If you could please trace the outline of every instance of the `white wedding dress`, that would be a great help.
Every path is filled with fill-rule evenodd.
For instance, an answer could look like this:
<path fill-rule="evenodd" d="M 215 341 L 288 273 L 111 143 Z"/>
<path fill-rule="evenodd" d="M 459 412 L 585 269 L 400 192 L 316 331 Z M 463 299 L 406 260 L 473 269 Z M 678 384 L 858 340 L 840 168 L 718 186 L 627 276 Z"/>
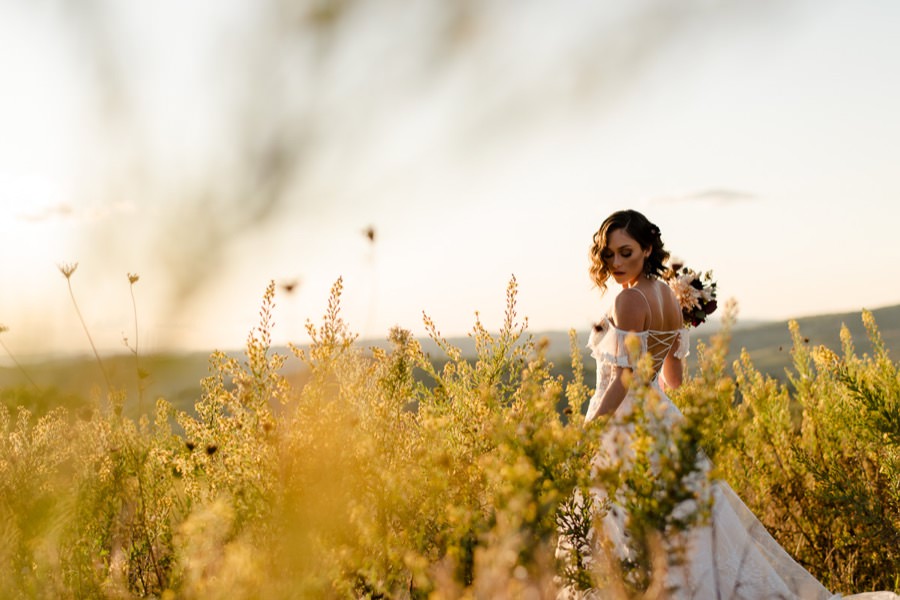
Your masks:
<path fill-rule="evenodd" d="M 809 599 L 824 600 L 842 597 L 831 593 L 785 551 L 726 483 L 706 477 L 708 462 L 704 457 L 696 484 L 703 487 L 702 494 L 711 494 L 713 506 L 709 520 L 689 530 L 685 542 L 686 559 L 682 564 L 669 567 L 665 587 L 674 590 L 669 597 L 681 599 Z M 636 333 L 618 330 L 611 319 L 607 318 L 591 334 L 588 346 L 597 362 L 597 385 L 586 415 L 587 422 L 595 418 L 603 393 L 614 377 L 617 366 L 632 367 L 625 341 L 630 334 L 638 337 L 641 354 L 652 353 L 655 374 L 651 386 L 660 398 L 654 412 L 663 428 L 682 419 L 681 413 L 659 386 L 658 375 L 664 359 L 671 349 L 679 359 L 686 356 L 689 346 L 688 330 L 684 329 L 670 332 L 652 330 Z M 634 408 L 635 396 L 629 391 L 602 432 L 600 461 L 619 461 L 626 466 L 633 455 L 629 442 L 634 431 L 633 419 L 628 418 Z M 611 507 L 603 517 L 604 534 L 622 558 L 628 551 L 625 542 L 625 511 L 613 499 Z M 892 592 L 875 592 L 850 596 L 855 599 L 879 600 L 900 599 Z M 560 597 L 603 597 L 603 594 L 581 593 L 566 589 Z M 594 506 L 601 506 L 606 498 L 605 490 L 593 488 Z"/>

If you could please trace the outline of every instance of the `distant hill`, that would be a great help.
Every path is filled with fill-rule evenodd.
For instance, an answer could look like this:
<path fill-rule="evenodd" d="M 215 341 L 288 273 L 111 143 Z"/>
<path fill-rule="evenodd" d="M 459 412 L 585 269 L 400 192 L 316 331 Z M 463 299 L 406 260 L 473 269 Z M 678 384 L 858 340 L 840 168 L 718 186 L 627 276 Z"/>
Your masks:
<path fill-rule="evenodd" d="M 739 321 L 731 334 L 730 352 L 727 359 L 728 365 L 738 359 L 742 348 L 747 349 L 756 368 L 776 378 L 783 378 L 785 369 L 791 364 L 790 352 L 792 344 L 788 321 L 743 323 Z M 871 352 L 871 345 L 866 334 L 860 311 L 795 318 L 801 334 L 812 346 L 823 345 L 841 354 L 840 332 L 842 325 L 846 325 L 852 337 L 857 354 Z M 886 346 L 892 353 L 900 351 L 900 305 L 871 310 Z M 565 366 L 568 362 L 569 340 L 567 332 L 542 332 L 534 334 L 536 339 L 546 337 L 550 344 L 549 355 L 565 376 Z M 700 339 L 707 344 L 721 324 L 709 323 L 692 331 L 692 349 Z M 584 349 L 588 336 L 588 331 L 579 331 L 578 336 L 579 348 Z M 584 352 L 586 372 L 593 372 L 594 365 L 588 354 Z M 688 359 L 689 368 L 693 366 L 696 359 L 696 351 Z"/>
<path fill-rule="evenodd" d="M 89 403 L 90 398 L 105 398 L 104 380 L 94 357 L 79 356 L 68 358 L 60 358 L 24 365 L 25 372 L 40 388 L 40 393 L 34 393 L 34 389 L 19 369 L 8 367 L 0 368 L 0 401 L 8 405 L 23 404 L 40 412 L 56 404 L 78 407 Z M 200 398 L 201 380 L 208 375 L 208 353 L 167 353 L 141 357 L 140 367 L 150 375 L 143 381 L 144 393 L 143 412 L 151 413 L 157 397 L 164 397 L 180 408 L 190 408 Z M 129 355 L 117 355 L 103 358 L 104 366 L 114 388 L 124 390 L 127 398 L 125 409 L 130 416 L 138 415 L 138 390 L 134 357 Z"/>
<path fill-rule="evenodd" d="M 768 322 L 739 322 L 731 333 L 730 353 L 726 359 L 729 365 L 738 359 L 742 348 L 747 349 L 756 368 L 778 379 L 783 379 L 785 370 L 791 363 L 790 352 L 792 345 L 788 321 Z M 821 315 L 796 318 L 801 334 L 811 346 L 824 345 L 841 354 L 840 333 L 842 325 L 846 325 L 852 337 L 857 354 L 871 353 L 871 344 L 868 339 L 862 321 L 862 310 L 854 312 Z M 531 332 L 535 339 L 546 338 L 549 343 L 548 357 L 555 365 L 554 372 L 566 378 L 571 377 L 569 353 L 569 337 L 567 332 L 550 331 L 546 332 Z M 886 346 L 892 354 L 900 351 L 900 305 L 871 310 Z M 587 382 L 592 385 L 596 365 L 584 348 L 590 332 L 578 331 L 577 342 L 582 354 Z M 692 331 L 692 349 L 700 339 L 707 343 L 720 327 L 720 323 L 710 322 Z M 452 338 L 447 341 L 460 348 L 465 356 L 474 354 L 474 344 L 470 338 Z M 438 362 L 442 362 L 442 354 L 433 342 L 425 340 L 422 347 Z M 689 368 L 693 367 L 697 357 L 695 351 L 688 359 Z"/>
<path fill-rule="evenodd" d="M 31 407 L 41 410 L 58 403 L 74 406 L 84 404 L 91 396 L 101 397 L 103 379 L 95 361 L 86 357 L 73 357 L 25 365 L 26 372 L 44 391 L 39 395 L 27 393 L 31 385 L 17 368 L 0 367 L 0 400 L 8 405 L 36 403 L 36 396 L 41 406 Z M 208 375 L 208 353 L 197 352 L 184 354 L 172 353 L 141 357 L 141 367 L 150 374 L 145 382 L 144 411 L 151 410 L 156 398 L 163 397 L 182 409 L 190 409 L 200 397 L 202 379 Z M 767 323 L 740 324 L 733 330 L 729 363 L 738 358 L 741 348 L 747 348 L 757 369 L 778 378 L 783 378 L 785 369 L 790 363 L 791 341 L 787 321 Z M 813 345 L 822 344 L 840 353 L 839 333 L 842 323 L 847 326 L 853 338 L 857 353 L 871 352 L 871 347 L 862 324 L 861 311 L 797 318 L 801 334 Z M 125 389 L 128 399 L 125 412 L 132 415 L 137 414 L 137 393 L 134 358 L 128 354 L 104 358 L 104 363 L 114 386 Z M 547 338 L 549 345 L 548 356 L 556 365 L 555 372 L 566 378 L 571 376 L 568 332 L 531 332 L 535 339 Z M 886 345 L 892 352 L 900 351 L 900 305 L 876 309 L 872 311 Z M 589 332 L 579 331 L 578 338 L 588 384 L 593 385 L 594 362 L 584 348 Z M 449 343 L 461 349 L 464 355 L 474 355 L 474 344 L 470 337 L 448 338 Z M 421 341 L 424 350 L 438 363 L 444 362 L 444 355 L 433 341 L 426 339 Z M 699 340 L 707 340 L 715 331 L 715 323 L 693 331 L 692 346 Z M 287 375 L 296 377 L 300 368 L 296 360 L 290 360 Z M 362 340 L 361 345 L 385 347 L 389 344 L 384 340 Z M 287 353 L 285 348 L 277 348 L 278 352 Z M 241 356 L 240 350 L 230 354 Z"/>
<path fill-rule="evenodd" d="M 739 327 L 733 332 L 728 362 L 738 359 L 741 348 L 746 348 L 756 368 L 775 377 L 783 377 L 784 369 L 791 364 L 790 351 L 792 343 L 787 322 L 775 322 L 746 327 Z M 797 318 L 800 333 L 811 346 L 823 345 L 841 354 L 840 332 L 842 325 L 846 325 L 852 337 L 857 354 L 870 353 L 872 347 L 862 322 L 862 311 Z M 896 361 L 896 352 L 900 350 L 900 305 L 871 310 L 880 334 L 886 346 Z M 707 341 L 710 333 L 696 337 Z"/>

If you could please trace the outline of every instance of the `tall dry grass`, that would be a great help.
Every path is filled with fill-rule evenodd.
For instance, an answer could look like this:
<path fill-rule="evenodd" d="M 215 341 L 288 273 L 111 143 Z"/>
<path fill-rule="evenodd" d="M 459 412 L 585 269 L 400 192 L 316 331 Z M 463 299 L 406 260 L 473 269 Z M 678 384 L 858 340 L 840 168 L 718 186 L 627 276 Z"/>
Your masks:
<path fill-rule="evenodd" d="M 511 280 L 501 332 L 491 335 L 477 319 L 472 331 L 478 355 L 470 360 L 444 339 L 428 317 L 426 327 L 447 358 L 439 369 L 407 330 L 392 329 L 389 349 L 363 348 L 340 313 L 341 281 L 335 284 L 322 322 L 307 325 L 312 344 L 286 357 L 271 351 L 274 284 L 265 290 L 258 325 L 250 332 L 242 361 L 214 352 L 194 411 L 180 411 L 161 398 L 153 415 L 135 420 L 123 415 L 124 392 L 113 390 L 76 414 L 60 407 L 38 416 L 23 408 L 0 407 L 0 596 L 14 598 L 244 598 L 369 597 L 373 598 L 554 597 L 562 589 L 604 588 L 611 597 L 662 598 L 666 571 L 677 557 L 684 532 L 705 520 L 709 505 L 699 501 L 689 514 L 677 508 L 696 494 L 696 459 L 703 452 L 793 555 L 835 591 L 899 588 L 898 373 L 869 319 L 876 354 L 859 357 L 846 338 L 843 355 L 806 347 L 795 330 L 795 368 L 784 386 L 756 371 L 747 356 L 731 370 L 724 363 L 728 333 L 701 349 L 699 366 L 675 396 L 686 420 L 673 429 L 658 416 L 646 364 L 633 376 L 641 407 L 635 414 L 634 458 L 627 468 L 596 468 L 602 425 L 585 426 L 580 412 L 591 391 L 582 379 L 580 346 L 572 333 L 572 381 L 552 375 L 546 345 L 532 338 L 516 313 L 516 283 Z M 593 532 L 604 505 L 591 506 L 589 487 L 600 485 L 628 507 L 632 544 L 626 561 L 608 550 Z M 281 373 L 288 360 L 299 360 L 309 374 L 304 385 L 294 388 Z"/>

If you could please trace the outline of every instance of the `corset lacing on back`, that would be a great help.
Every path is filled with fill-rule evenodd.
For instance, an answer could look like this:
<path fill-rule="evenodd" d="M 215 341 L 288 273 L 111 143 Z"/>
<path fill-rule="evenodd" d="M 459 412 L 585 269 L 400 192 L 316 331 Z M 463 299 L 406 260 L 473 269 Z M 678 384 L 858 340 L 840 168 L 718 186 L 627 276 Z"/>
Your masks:
<path fill-rule="evenodd" d="M 658 373 L 670 349 L 675 345 L 675 357 L 681 359 L 688 355 L 689 343 L 689 331 L 684 328 L 670 331 L 652 330 L 647 330 L 640 332 L 625 331 L 617 328 L 609 317 L 605 317 L 593 330 L 587 345 L 591 350 L 592 356 L 599 361 L 611 363 L 615 366 L 633 368 L 633 364 L 625 342 L 626 338 L 630 335 L 634 335 L 640 342 L 640 355 L 651 352 L 653 363 L 654 372 Z"/>

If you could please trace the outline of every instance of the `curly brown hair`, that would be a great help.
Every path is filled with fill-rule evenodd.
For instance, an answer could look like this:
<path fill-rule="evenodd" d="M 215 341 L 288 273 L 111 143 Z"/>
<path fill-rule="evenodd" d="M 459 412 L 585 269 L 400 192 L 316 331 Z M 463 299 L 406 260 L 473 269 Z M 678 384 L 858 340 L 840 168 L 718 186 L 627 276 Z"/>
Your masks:
<path fill-rule="evenodd" d="M 669 258 L 669 254 L 664 248 L 659 228 L 638 211 L 632 210 L 621 210 L 613 213 L 604 221 L 593 237 L 593 243 L 590 249 L 590 255 L 591 263 L 589 271 L 591 279 L 603 293 L 607 289 L 606 282 L 610 276 L 610 271 L 602 256 L 603 250 L 607 247 L 609 234 L 615 230 L 622 229 L 639 243 L 640 247 L 645 250 L 649 248 L 651 252 L 644 265 L 645 273 L 650 276 L 661 276 L 666 270 L 665 261 Z"/>

